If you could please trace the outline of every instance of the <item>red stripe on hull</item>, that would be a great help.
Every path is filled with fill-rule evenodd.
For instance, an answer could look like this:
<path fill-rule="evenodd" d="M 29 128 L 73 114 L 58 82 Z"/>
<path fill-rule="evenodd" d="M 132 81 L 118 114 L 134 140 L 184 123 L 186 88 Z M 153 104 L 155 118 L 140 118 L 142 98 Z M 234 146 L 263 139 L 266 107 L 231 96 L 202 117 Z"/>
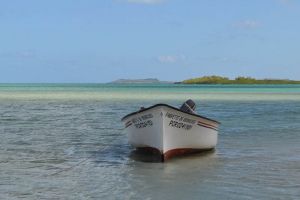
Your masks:
<path fill-rule="evenodd" d="M 202 126 L 208 128 L 213 129 L 217 131 L 218 131 L 218 127 L 215 126 L 210 124 L 199 121 L 198 121 L 197 125 L 200 126 Z"/>
<path fill-rule="evenodd" d="M 174 149 L 170 150 L 163 154 L 165 155 L 163 156 L 165 161 L 170 159 L 174 157 L 181 156 L 189 154 L 197 153 L 210 150 L 214 149 L 215 148 L 203 149 L 186 148 L 177 148 L 179 149 Z"/>
<path fill-rule="evenodd" d="M 198 123 L 197 125 L 203 127 L 211 129 L 218 131 L 218 130 L 219 129 L 215 128 L 209 126 L 203 125 Z"/>
<path fill-rule="evenodd" d="M 166 161 L 174 157 L 182 156 L 184 155 L 196 153 L 212 150 L 215 148 L 203 149 L 186 148 L 182 148 L 174 149 L 170 150 L 163 154 L 162 155 L 161 151 L 155 148 L 151 147 L 140 147 L 136 149 L 138 150 L 147 153 L 155 154 L 156 155 L 160 156 L 162 162 Z"/>

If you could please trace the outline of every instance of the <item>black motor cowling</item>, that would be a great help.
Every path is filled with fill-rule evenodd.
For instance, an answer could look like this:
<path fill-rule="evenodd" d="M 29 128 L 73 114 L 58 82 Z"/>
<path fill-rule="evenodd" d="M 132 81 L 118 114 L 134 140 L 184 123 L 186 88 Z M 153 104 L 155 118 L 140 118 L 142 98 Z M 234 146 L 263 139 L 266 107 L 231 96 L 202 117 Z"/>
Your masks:
<path fill-rule="evenodd" d="M 182 104 L 182 107 L 181 105 L 180 110 L 184 111 L 182 112 L 192 113 L 194 114 L 195 113 L 196 105 L 194 101 L 190 99 L 188 100 Z"/>

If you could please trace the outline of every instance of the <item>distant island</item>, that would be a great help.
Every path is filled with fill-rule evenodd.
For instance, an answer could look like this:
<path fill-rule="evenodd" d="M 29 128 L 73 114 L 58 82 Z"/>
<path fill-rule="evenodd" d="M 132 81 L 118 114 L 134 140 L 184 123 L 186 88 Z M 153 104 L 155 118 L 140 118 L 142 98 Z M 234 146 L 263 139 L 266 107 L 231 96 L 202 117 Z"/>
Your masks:
<path fill-rule="evenodd" d="M 159 83 L 157 84 L 162 83 L 172 83 L 174 82 L 166 81 L 161 81 L 155 78 L 149 78 L 145 79 L 119 79 L 111 82 L 109 83 L 125 84 L 140 83 Z"/>
<path fill-rule="evenodd" d="M 300 81 L 291 80 L 285 79 L 256 79 L 249 77 L 238 77 L 234 79 L 230 79 L 226 77 L 218 76 L 205 76 L 197 78 L 189 79 L 188 79 L 181 82 L 175 82 L 178 84 L 300 84 Z"/>

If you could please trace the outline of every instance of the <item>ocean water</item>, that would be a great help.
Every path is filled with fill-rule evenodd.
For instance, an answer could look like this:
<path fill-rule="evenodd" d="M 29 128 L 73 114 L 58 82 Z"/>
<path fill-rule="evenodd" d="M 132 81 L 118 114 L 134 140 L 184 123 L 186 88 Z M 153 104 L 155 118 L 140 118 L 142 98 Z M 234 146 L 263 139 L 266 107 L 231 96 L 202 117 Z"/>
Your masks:
<path fill-rule="evenodd" d="M 0 199 L 202 199 L 300 199 L 300 86 L 294 85 L 233 85 L 229 86 L 215 85 L 160 85 L 72 84 L 0 84 Z M 180 106 L 183 100 L 193 98 L 197 104 L 197 113 L 221 121 L 218 145 L 214 151 L 173 159 L 165 163 L 157 162 L 154 157 L 137 154 L 127 143 L 127 137 L 120 120 L 125 115 L 141 107 L 163 102 L 175 106 Z"/>

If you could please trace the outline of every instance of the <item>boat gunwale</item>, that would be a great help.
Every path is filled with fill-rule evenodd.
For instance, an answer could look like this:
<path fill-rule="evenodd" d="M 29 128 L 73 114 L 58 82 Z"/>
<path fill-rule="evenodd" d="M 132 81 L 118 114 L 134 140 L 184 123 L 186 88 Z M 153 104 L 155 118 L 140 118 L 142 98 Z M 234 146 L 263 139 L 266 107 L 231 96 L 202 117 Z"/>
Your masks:
<path fill-rule="evenodd" d="M 214 122 L 218 124 L 222 124 L 221 123 L 215 120 L 205 117 L 201 115 L 185 112 L 175 107 L 171 106 L 167 104 L 164 104 L 160 103 L 149 107 L 136 111 L 129 114 L 128 114 L 121 119 L 121 121 L 123 121 L 127 118 L 136 114 L 138 114 L 151 109 L 156 107 L 163 106 L 168 107 L 175 110 L 180 112 L 183 113 L 194 116 L 207 120 Z"/>

